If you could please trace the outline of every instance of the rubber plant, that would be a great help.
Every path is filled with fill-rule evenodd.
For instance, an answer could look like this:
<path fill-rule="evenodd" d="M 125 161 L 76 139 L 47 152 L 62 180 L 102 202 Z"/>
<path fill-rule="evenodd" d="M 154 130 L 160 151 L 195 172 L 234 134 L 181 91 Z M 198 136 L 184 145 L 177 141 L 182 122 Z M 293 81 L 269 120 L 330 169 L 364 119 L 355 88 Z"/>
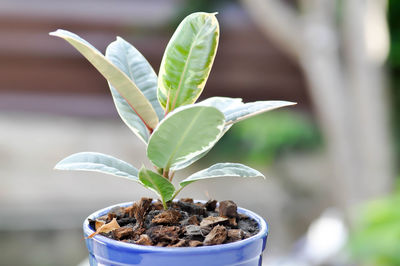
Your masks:
<path fill-rule="evenodd" d="M 165 209 L 183 188 L 196 181 L 210 178 L 233 177 L 265 177 L 259 171 L 238 163 L 217 163 L 208 168 L 195 173 L 180 181 L 177 189 L 172 183 L 175 172 L 187 167 L 207 154 L 223 135 L 230 129 L 233 124 L 258 114 L 278 108 L 295 104 L 287 101 L 262 101 L 243 103 L 241 98 L 213 97 L 196 103 L 205 85 L 212 67 L 217 50 L 220 32 L 216 14 L 199 12 L 187 16 L 180 24 L 167 45 L 160 67 L 158 76 L 141 53 L 125 40 L 119 37 L 108 46 L 104 55 L 89 43 L 75 34 L 64 30 L 58 30 L 49 34 L 64 39 L 79 51 L 107 80 L 117 110 L 121 118 L 137 137 L 146 145 L 148 158 L 155 168 L 150 170 L 143 166 L 139 169 L 126 162 L 105 154 L 90 152 L 83 152 L 71 155 L 58 163 L 54 168 L 62 170 L 74 170 L 95 171 L 122 177 L 134 181 L 155 192 L 161 200 Z"/>

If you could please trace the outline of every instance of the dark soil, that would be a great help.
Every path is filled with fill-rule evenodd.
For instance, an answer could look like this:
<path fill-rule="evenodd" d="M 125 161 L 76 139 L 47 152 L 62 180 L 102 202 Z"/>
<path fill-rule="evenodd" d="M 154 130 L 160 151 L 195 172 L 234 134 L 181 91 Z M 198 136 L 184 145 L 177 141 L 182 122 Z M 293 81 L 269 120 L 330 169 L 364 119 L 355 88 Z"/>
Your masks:
<path fill-rule="evenodd" d="M 151 198 L 143 198 L 129 207 L 116 207 L 110 210 L 108 214 L 93 220 L 89 220 L 90 225 L 93 230 L 98 230 L 100 234 L 115 240 L 142 245 L 146 245 L 168 247 L 189 247 L 206 246 L 222 244 L 234 242 L 253 236 L 259 232 L 258 223 L 245 215 L 237 213 L 237 207 L 235 203 L 231 201 L 222 201 L 217 205 L 217 201 L 211 200 L 206 203 L 194 203 L 192 199 L 182 199 L 176 202 L 172 203 L 168 210 L 164 210 L 160 201 L 152 202 Z M 100 227 L 111 222 L 115 218 L 118 225 L 113 230 L 105 232 L 101 232 Z"/>

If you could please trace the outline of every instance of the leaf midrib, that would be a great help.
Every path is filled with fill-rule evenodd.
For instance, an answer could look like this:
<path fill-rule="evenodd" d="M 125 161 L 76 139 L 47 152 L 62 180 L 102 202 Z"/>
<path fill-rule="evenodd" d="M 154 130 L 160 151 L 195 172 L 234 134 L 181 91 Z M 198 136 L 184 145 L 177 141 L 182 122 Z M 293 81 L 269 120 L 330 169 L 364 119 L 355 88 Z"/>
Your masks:
<path fill-rule="evenodd" d="M 71 40 L 80 44 L 84 46 L 84 48 L 88 48 L 94 51 L 97 55 L 101 57 L 104 56 L 108 64 L 109 64 L 117 69 L 116 73 L 117 71 L 118 73 L 118 67 L 114 64 L 101 53 L 96 49 L 93 47 L 87 47 L 87 45 L 83 42 L 72 37 L 68 36 L 66 36 L 66 38 L 56 35 L 57 36 L 66 39 Z M 121 94 L 121 93 L 118 89 L 113 86 L 116 90 L 121 96 L 121 97 L 125 99 L 125 100 L 132 109 L 142 121 L 145 125 L 148 130 L 151 131 L 154 129 L 148 124 L 138 112 L 132 105 L 125 96 Z M 120 74 L 123 76 L 125 75 L 128 80 L 130 80 L 129 76 L 125 73 L 123 71 L 119 70 Z M 131 81 L 134 87 L 135 87 L 140 91 L 135 84 Z M 95 65 L 94 67 L 97 69 L 97 68 Z M 104 76 L 100 71 L 99 72 Z M 110 83 L 112 86 L 111 82 Z M 152 108 L 151 104 L 150 105 Z"/>
<path fill-rule="evenodd" d="M 175 149 L 173 150 L 171 155 L 166 165 L 166 169 L 170 170 L 171 162 L 172 160 L 180 147 L 181 147 L 184 140 L 192 129 L 192 127 L 198 119 L 202 112 L 206 110 L 204 109 L 200 109 L 200 111 L 196 114 L 192 120 L 189 125 L 183 133 L 181 140 L 178 143 L 175 147 Z"/>
<path fill-rule="evenodd" d="M 184 68 L 181 75 L 177 90 L 173 103 L 170 110 L 168 111 L 172 111 L 175 108 L 176 102 L 180 92 L 182 86 L 183 78 L 186 74 L 187 68 L 189 64 L 190 58 L 192 54 L 193 49 L 195 45 L 194 44 L 195 43 L 197 42 L 198 37 L 205 27 L 205 24 L 204 24 L 195 36 L 192 47 L 191 45 L 190 49 L 186 60 Z M 208 16 L 206 19 L 209 20 Z M 167 107 L 168 109 L 168 106 Z"/>
<path fill-rule="evenodd" d="M 99 167 L 106 167 L 117 171 L 118 172 L 124 173 L 128 175 L 129 176 L 136 177 L 137 179 L 137 176 L 133 175 L 134 174 L 122 170 L 115 167 L 104 165 L 106 164 L 99 163 L 85 162 L 81 162 L 79 163 L 65 163 L 60 166 L 63 167 L 68 167 L 80 165 L 84 164 Z M 99 170 L 101 169 L 92 168 L 94 169 L 81 169 L 84 170 L 92 170 L 94 171 Z"/>

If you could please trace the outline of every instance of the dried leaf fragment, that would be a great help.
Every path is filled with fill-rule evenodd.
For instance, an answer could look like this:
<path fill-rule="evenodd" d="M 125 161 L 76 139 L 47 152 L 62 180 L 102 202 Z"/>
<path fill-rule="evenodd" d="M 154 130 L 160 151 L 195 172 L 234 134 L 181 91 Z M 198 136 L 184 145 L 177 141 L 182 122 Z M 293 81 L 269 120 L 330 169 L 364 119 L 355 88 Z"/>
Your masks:
<path fill-rule="evenodd" d="M 104 225 L 105 225 L 105 221 L 101 220 L 97 220 L 96 218 L 95 223 L 95 229 L 96 231 L 101 227 Z"/>
<path fill-rule="evenodd" d="M 114 219 L 113 217 L 112 221 L 106 224 L 104 224 L 97 229 L 96 232 L 93 233 L 86 238 L 92 238 L 96 235 L 100 233 L 107 233 L 112 231 L 120 227 L 115 217 Z"/>

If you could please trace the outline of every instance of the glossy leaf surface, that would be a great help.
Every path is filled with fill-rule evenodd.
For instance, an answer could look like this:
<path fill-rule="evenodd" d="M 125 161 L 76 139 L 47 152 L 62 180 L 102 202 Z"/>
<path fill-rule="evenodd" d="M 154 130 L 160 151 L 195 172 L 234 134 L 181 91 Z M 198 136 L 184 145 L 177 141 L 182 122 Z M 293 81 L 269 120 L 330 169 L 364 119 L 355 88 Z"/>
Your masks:
<path fill-rule="evenodd" d="M 162 176 L 143 167 L 140 170 L 139 174 L 139 178 L 143 185 L 151 190 L 152 190 L 160 196 L 163 202 L 164 203 L 170 200 L 171 200 L 172 197 L 175 191 L 175 187 L 173 185 L 169 180 Z"/>
<path fill-rule="evenodd" d="M 115 41 L 109 44 L 106 50 L 106 58 L 108 59 L 128 76 L 136 85 L 150 102 L 160 121 L 164 116 L 164 112 L 157 99 L 157 76 L 152 67 L 143 55 L 132 45 L 121 37 L 117 37 Z"/>
<path fill-rule="evenodd" d="M 151 129 L 155 128 L 159 121 L 156 113 L 153 107 L 140 90 L 132 81 L 129 77 L 89 43 L 73 33 L 63 30 L 57 30 L 57 31 L 50 33 L 50 35 L 59 37 L 64 39 L 68 42 L 75 48 L 98 70 L 118 92 L 126 101 L 141 119 L 147 128 Z"/>
<path fill-rule="evenodd" d="M 258 171 L 245 165 L 236 163 L 218 163 L 208 168 L 195 173 L 180 182 L 181 188 L 193 182 L 200 180 L 213 178 L 230 177 L 240 177 L 244 178 L 257 177 L 266 177 Z"/>
<path fill-rule="evenodd" d="M 238 107 L 243 105 L 242 99 L 240 98 L 220 97 L 211 97 L 195 104 L 205 106 L 211 106 L 216 108 L 225 114 L 226 111 L 235 107 Z"/>
<path fill-rule="evenodd" d="M 227 125 L 232 124 L 251 117 L 259 114 L 286 106 L 294 105 L 297 103 L 285 101 L 257 101 L 255 102 L 246 103 L 239 105 L 234 105 L 231 107 L 224 110 L 224 113 L 226 120 Z"/>
<path fill-rule="evenodd" d="M 106 58 L 109 60 L 129 77 L 136 85 L 150 102 L 157 114 L 160 121 L 163 118 L 164 112 L 159 103 L 157 97 L 157 76 L 151 66 L 142 54 L 134 47 L 129 43 L 120 37 L 116 37 L 118 38 L 108 46 L 106 50 Z M 131 107 L 128 103 L 109 82 L 108 82 L 116 108 L 121 118 L 130 129 L 143 141 L 147 143 L 150 134 L 142 120 Z"/>
<path fill-rule="evenodd" d="M 169 112 L 180 106 L 194 103 L 201 93 L 207 80 L 213 64 L 217 49 L 219 37 L 219 26 L 215 14 L 205 13 L 194 13 L 186 17 L 180 24 L 173 35 L 166 48 L 160 67 L 158 79 L 158 98 L 163 108 Z"/>
<path fill-rule="evenodd" d="M 221 111 L 223 113 L 230 108 L 234 106 L 241 105 L 243 104 L 241 98 L 240 98 L 218 97 L 213 97 L 206 99 L 198 103 L 195 105 L 214 107 Z M 191 159 L 190 160 L 179 163 L 173 168 L 177 169 L 182 169 L 192 164 L 203 157 L 210 151 L 212 147 L 209 148 L 209 149 L 199 154 Z M 218 142 L 223 136 L 232 126 L 232 124 L 228 125 L 225 125 L 223 133 L 220 135 L 217 141 Z"/>
<path fill-rule="evenodd" d="M 171 169 L 176 170 L 180 169 L 178 165 L 189 161 L 205 151 L 209 150 L 218 140 L 222 132 L 225 122 L 224 115 L 218 109 L 211 107 L 193 105 L 181 107 L 170 113 L 157 127 L 150 138 L 147 149 L 147 155 L 154 165 L 168 170 Z"/>
<path fill-rule="evenodd" d="M 116 158 L 105 154 L 93 152 L 81 152 L 69 156 L 60 161 L 55 167 L 55 169 L 62 170 L 94 171 L 106 174 L 115 175 L 115 176 L 127 178 L 135 181 L 139 181 L 138 176 L 138 170 L 134 167 L 128 163 Z"/>

